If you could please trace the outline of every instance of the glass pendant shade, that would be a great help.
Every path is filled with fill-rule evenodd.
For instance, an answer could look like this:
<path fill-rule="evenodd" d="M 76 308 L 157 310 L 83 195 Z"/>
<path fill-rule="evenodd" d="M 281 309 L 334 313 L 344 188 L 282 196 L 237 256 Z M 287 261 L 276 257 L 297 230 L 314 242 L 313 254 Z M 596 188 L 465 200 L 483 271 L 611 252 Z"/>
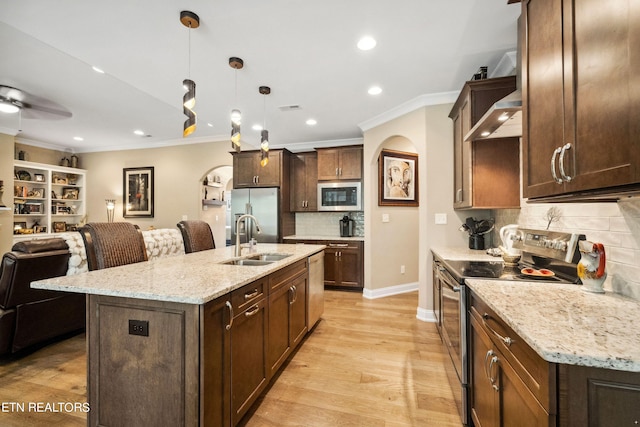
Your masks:
<path fill-rule="evenodd" d="M 196 113 L 192 110 L 196 102 L 195 96 L 195 92 L 196 88 L 195 82 L 189 79 L 185 79 L 183 82 L 186 92 L 183 98 L 183 113 L 187 116 L 187 120 L 184 122 L 183 131 L 183 137 L 187 136 L 194 132 L 196 128 Z"/>
<path fill-rule="evenodd" d="M 21 109 L 8 100 L 0 99 L 0 112 L 9 114 L 16 113 Z"/>
<path fill-rule="evenodd" d="M 241 112 L 235 108 L 231 113 L 231 126 L 232 124 L 231 137 L 232 147 L 238 152 L 242 151 L 241 150 L 241 141 L 240 143 L 241 135 L 241 131 L 240 127 L 241 123 Z"/>
<path fill-rule="evenodd" d="M 262 167 L 266 166 L 268 164 L 269 160 L 269 147 L 268 134 L 268 130 L 265 129 L 261 131 L 261 142 L 260 147 L 261 155 L 261 159 L 260 163 Z"/>

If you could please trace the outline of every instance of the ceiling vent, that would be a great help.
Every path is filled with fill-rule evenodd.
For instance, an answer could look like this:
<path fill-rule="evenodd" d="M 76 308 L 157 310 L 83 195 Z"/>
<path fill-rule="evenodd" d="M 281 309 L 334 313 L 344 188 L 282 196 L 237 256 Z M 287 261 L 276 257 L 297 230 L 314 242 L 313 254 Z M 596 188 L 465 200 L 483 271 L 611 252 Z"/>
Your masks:
<path fill-rule="evenodd" d="M 299 105 L 295 104 L 291 105 L 287 105 L 278 107 L 281 111 L 291 111 L 300 110 L 303 108 Z"/>

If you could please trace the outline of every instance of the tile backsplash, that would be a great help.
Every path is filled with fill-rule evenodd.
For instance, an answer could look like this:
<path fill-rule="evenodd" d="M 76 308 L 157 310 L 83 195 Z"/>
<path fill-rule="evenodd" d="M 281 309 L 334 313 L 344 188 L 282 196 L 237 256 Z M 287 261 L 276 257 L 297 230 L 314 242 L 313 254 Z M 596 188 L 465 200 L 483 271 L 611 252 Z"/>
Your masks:
<path fill-rule="evenodd" d="M 355 221 L 355 236 L 364 236 L 364 212 L 358 211 L 356 212 L 312 212 L 296 213 L 296 235 L 309 236 L 327 236 L 336 237 L 340 236 L 339 222 L 346 213 Z"/>
<path fill-rule="evenodd" d="M 605 285 L 606 289 L 640 300 L 640 198 L 633 198 L 615 203 L 560 203 L 528 204 L 523 201 L 521 210 L 494 210 L 497 231 L 504 225 L 515 223 L 527 228 L 547 229 L 546 213 L 553 206 L 559 210 L 558 220 L 551 223 L 548 229 L 566 232 L 586 234 L 587 240 L 601 243 L 605 246 L 608 276 Z"/>

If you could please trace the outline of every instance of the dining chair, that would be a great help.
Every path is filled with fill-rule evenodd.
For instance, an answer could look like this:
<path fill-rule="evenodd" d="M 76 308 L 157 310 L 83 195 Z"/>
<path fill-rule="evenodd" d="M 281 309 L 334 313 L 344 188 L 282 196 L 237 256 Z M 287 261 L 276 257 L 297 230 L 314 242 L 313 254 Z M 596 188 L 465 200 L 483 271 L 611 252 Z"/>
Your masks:
<path fill-rule="evenodd" d="M 143 236 L 138 226 L 127 222 L 119 222 L 103 223 L 97 222 L 95 223 L 88 223 L 79 230 L 82 236 L 84 242 L 87 255 L 87 262 L 90 271 L 113 267 L 145 261 L 147 261 L 147 254 Z"/>
<path fill-rule="evenodd" d="M 200 220 L 186 220 L 178 222 L 177 226 L 180 230 L 182 234 L 185 248 L 185 253 L 189 253 L 212 249 L 215 249 L 215 241 L 210 227 L 207 222 Z"/>

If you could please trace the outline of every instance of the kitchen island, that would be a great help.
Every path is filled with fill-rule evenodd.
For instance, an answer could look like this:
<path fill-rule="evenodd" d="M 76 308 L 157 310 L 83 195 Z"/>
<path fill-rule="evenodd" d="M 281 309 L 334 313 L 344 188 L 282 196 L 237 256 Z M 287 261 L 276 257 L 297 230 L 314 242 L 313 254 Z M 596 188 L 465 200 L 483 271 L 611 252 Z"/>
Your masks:
<path fill-rule="evenodd" d="M 237 424 L 312 326 L 307 318 L 311 297 L 308 293 L 311 261 L 323 254 L 323 245 L 259 244 L 256 253 L 243 256 L 255 258 L 265 254 L 287 254 L 284 258 L 267 263 L 255 259 L 243 265 L 234 262 L 234 248 L 230 247 L 162 258 L 152 261 L 34 282 L 32 286 L 36 288 L 87 294 L 88 383 L 87 395 L 90 406 L 88 425 L 114 425 L 229 426 Z"/>

